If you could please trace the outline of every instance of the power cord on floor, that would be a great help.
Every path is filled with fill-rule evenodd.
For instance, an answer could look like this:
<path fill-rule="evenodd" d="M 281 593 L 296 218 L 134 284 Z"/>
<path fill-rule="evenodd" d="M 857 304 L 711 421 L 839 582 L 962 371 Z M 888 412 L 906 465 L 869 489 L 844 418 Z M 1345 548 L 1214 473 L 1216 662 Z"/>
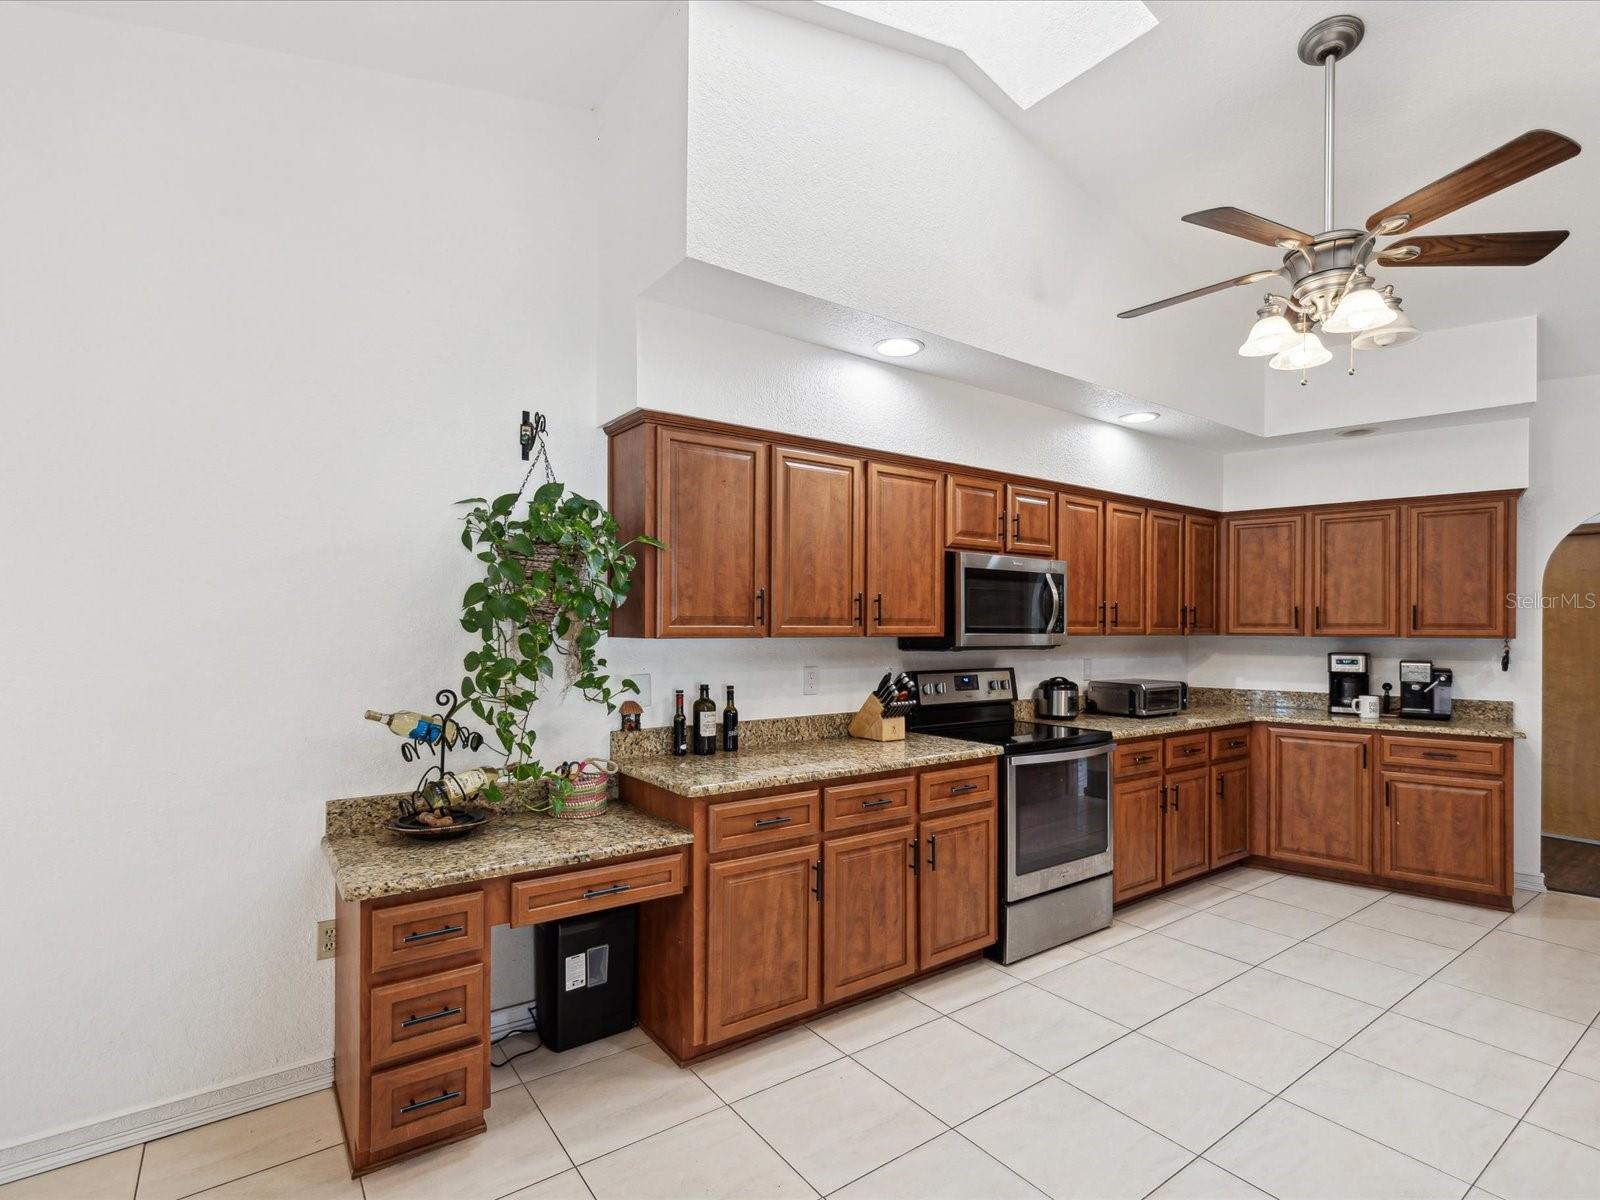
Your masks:
<path fill-rule="evenodd" d="M 519 1025 L 508 1030 L 490 1041 L 491 1065 L 496 1068 L 508 1066 L 513 1062 L 542 1048 L 542 1042 L 537 1033 L 537 1019 L 534 1005 L 529 1005 L 527 1009 L 529 1023 L 525 1026 Z M 533 1034 L 534 1046 L 510 1055 L 500 1062 L 495 1061 L 494 1050 L 509 1038 Z"/>

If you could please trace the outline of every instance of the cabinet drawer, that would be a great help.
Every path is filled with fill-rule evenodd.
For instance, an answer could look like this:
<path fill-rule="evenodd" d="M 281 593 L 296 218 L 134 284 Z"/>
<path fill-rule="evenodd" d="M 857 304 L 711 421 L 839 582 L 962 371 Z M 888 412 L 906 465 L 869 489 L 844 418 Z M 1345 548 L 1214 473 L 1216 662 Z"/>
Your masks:
<path fill-rule="evenodd" d="M 1208 761 L 1209 735 L 1205 732 L 1169 737 L 1164 740 L 1164 765 L 1169 770 L 1203 765 Z"/>
<path fill-rule="evenodd" d="M 770 844 L 820 833 L 820 792 L 814 790 L 712 804 L 708 810 L 708 852 L 714 853 Z"/>
<path fill-rule="evenodd" d="M 891 821 L 909 819 L 915 808 L 916 783 L 913 775 L 827 787 L 823 794 L 823 828 L 829 831 Z"/>
<path fill-rule="evenodd" d="M 370 1151 L 381 1151 L 415 1139 L 437 1136 L 480 1121 L 488 1100 L 488 1046 L 475 1046 L 374 1074 L 370 1082 Z"/>
<path fill-rule="evenodd" d="M 1113 771 L 1115 779 L 1124 779 L 1160 772 L 1162 765 L 1162 742 L 1155 740 L 1116 744 L 1113 753 Z"/>
<path fill-rule="evenodd" d="M 487 1024 L 485 964 L 477 963 L 465 967 L 373 988 L 369 995 L 369 1040 L 371 1061 L 375 1067 L 417 1054 L 434 1052 L 483 1037 Z"/>
<path fill-rule="evenodd" d="M 1210 758 L 1215 761 L 1243 757 L 1249 754 L 1250 733 L 1248 726 L 1214 731 L 1210 735 Z"/>
<path fill-rule="evenodd" d="M 537 924 L 566 917 L 654 900 L 683 892 L 685 877 L 683 853 L 676 852 L 666 855 L 515 882 L 511 885 L 510 923 L 513 927 Z"/>
<path fill-rule="evenodd" d="M 1411 767 L 1500 776 L 1504 774 L 1504 745 L 1497 742 L 1471 742 L 1454 738 L 1405 737 L 1393 735 L 1380 735 L 1380 755 L 1383 766 Z"/>
<path fill-rule="evenodd" d="M 482 953 L 487 937 L 484 896 L 480 890 L 450 896 L 371 910 L 369 921 L 372 972 L 379 972 L 390 968 L 457 955 Z"/>
<path fill-rule="evenodd" d="M 925 772 L 919 777 L 920 811 L 926 813 L 956 809 L 994 800 L 996 796 L 996 765 L 992 759 L 978 763 L 969 763 L 954 767 Z"/>

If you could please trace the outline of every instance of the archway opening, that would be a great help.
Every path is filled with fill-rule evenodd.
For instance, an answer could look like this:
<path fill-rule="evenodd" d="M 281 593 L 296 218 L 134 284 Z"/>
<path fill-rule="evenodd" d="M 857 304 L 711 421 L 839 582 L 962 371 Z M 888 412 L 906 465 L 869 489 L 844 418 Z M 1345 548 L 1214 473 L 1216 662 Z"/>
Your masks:
<path fill-rule="evenodd" d="M 1549 558 L 1542 583 L 1543 649 L 1542 866 L 1548 889 L 1600 897 L 1600 517 L 1599 513 L 1565 537 Z"/>

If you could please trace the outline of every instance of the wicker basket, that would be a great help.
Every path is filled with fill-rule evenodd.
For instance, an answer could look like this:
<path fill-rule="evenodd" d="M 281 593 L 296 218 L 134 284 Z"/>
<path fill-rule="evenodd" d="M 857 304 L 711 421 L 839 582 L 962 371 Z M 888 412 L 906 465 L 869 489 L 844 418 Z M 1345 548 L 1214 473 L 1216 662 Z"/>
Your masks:
<path fill-rule="evenodd" d="M 572 785 L 572 792 L 564 801 L 560 809 L 550 814 L 563 819 L 584 819 L 600 815 L 607 809 L 611 779 L 618 765 L 610 759 L 590 759 L 564 765 L 561 772 Z"/>
<path fill-rule="evenodd" d="M 542 543 L 536 545 L 535 552 L 532 556 L 507 555 L 519 564 L 525 576 L 535 571 L 548 574 L 560 556 L 562 548 L 554 544 Z M 531 615 L 531 624 L 547 627 L 552 625 L 558 613 L 553 601 L 545 600 L 535 607 Z"/>

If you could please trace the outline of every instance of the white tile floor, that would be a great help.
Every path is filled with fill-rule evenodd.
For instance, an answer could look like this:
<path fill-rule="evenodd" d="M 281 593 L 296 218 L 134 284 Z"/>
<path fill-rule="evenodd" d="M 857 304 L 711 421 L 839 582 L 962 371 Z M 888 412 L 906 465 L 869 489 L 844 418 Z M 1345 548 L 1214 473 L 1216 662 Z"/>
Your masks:
<path fill-rule="evenodd" d="M 320 1093 L 0 1188 L 0 1200 L 176 1200 L 188 1196 L 314 1200 L 559 1200 L 658 1197 L 1038 1198 L 1425 1197 L 1484 1200 L 1600 1199 L 1600 899 L 1520 894 L 1515 915 L 1244 869 L 1120 912 L 1113 928 L 1006 971 L 980 961 L 681 1071 L 637 1031 L 560 1056 L 541 1050 L 495 1072 L 488 1134 L 356 1181 L 349 1180 L 330 1094 Z"/>

